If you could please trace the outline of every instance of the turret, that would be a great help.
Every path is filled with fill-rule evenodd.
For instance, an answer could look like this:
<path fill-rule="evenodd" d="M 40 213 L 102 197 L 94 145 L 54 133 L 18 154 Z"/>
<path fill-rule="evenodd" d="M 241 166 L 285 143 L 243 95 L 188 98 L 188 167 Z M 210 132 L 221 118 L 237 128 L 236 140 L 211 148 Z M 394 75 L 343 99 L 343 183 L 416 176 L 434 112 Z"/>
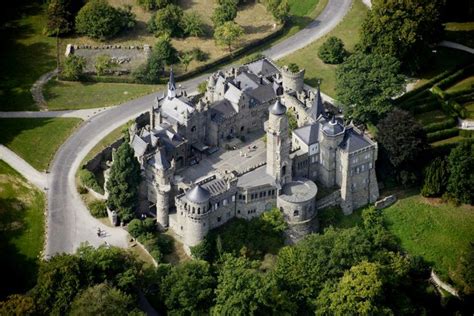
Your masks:
<path fill-rule="evenodd" d="M 200 185 L 196 185 L 185 193 L 185 209 L 186 215 L 184 237 L 184 243 L 188 246 L 194 246 L 200 243 L 208 233 L 209 229 L 209 214 L 211 210 L 210 199 L 211 195 L 209 191 L 204 188 Z"/>
<path fill-rule="evenodd" d="M 169 201 L 171 189 L 171 179 L 174 174 L 174 163 L 170 164 L 165 155 L 163 148 L 160 148 L 151 159 L 151 163 L 152 163 L 155 170 L 155 177 L 156 199 L 156 216 L 158 225 L 161 230 L 166 229 L 169 225 Z"/>
<path fill-rule="evenodd" d="M 296 72 L 292 72 L 287 66 L 283 66 L 281 70 L 282 77 L 283 81 L 283 86 L 285 91 L 291 91 L 300 92 L 303 90 L 304 86 L 304 80 L 305 70 L 303 69 Z"/>
<path fill-rule="evenodd" d="M 172 99 L 176 97 L 176 86 L 175 82 L 173 69 L 171 67 L 170 74 L 170 75 L 168 83 L 167 97 L 168 99 Z"/>
<path fill-rule="evenodd" d="M 266 126 L 267 138 L 267 160 L 266 173 L 274 177 L 277 183 L 282 185 L 287 182 L 291 181 L 291 161 L 289 156 L 290 152 L 290 143 L 288 127 L 288 121 L 286 113 L 287 109 L 279 99 L 269 108 L 269 119 Z"/>

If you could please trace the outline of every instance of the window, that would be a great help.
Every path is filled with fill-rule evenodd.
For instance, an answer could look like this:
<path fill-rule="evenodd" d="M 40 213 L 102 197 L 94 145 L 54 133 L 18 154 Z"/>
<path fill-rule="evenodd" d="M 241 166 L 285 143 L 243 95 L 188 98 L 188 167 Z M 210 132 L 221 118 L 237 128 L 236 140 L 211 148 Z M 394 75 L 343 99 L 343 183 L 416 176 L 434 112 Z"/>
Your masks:
<path fill-rule="evenodd" d="M 200 208 L 198 208 L 197 214 L 200 214 Z"/>
<path fill-rule="evenodd" d="M 223 206 L 227 205 L 227 199 L 224 199 L 223 202 Z"/>
<path fill-rule="evenodd" d="M 237 214 L 240 214 L 242 212 L 239 210 L 237 210 Z"/>
<path fill-rule="evenodd" d="M 196 130 L 196 126 L 192 126 L 191 131 L 191 132 L 195 132 Z"/>
<path fill-rule="evenodd" d="M 221 222 L 221 217 L 217 217 L 217 222 Z"/>
<path fill-rule="evenodd" d="M 369 162 L 369 169 L 372 169 L 372 162 Z"/>
<path fill-rule="evenodd" d="M 234 194 L 232 197 L 232 202 L 235 202 L 235 198 L 236 198 Z"/>
<path fill-rule="evenodd" d="M 294 218 L 295 217 L 299 216 L 299 210 L 295 210 L 293 214 Z"/>
<path fill-rule="evenodd" d="M 283 166 L 281 172 L 282 176 L 286 175 L 286 166 L 287 165 Z"/>

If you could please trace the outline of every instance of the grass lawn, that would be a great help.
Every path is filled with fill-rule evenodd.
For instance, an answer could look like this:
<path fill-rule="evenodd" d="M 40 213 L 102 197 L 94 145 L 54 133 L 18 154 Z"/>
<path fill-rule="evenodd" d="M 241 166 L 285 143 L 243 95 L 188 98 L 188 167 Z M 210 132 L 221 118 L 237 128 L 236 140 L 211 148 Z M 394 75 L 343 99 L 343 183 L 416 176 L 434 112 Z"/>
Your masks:
<path fill-rule="evenodd" d="M 62 110 L 66 109 L 70 110 L 103 107 L 116 105 L 127 101 L 159 90 L 163 86 L 155 85 L 127 84 L 123 83 L 87 83 L 51 80 L 46 86 L 44 91 L 44 95 L 50 110 Z"/>
<path fill-rule="evenodd" d="M 331 96 L 335 97 L 335 73 L 336 65 L 329 65 L 322 62 L 317 56 L 317 52 L 320 46 L 326 41 L 329 36 L 335 36 L 342 39 L 348 51 L 353 51 L 355 45 L 359 40 L 359 32 L 363 21 L 368 10 L 366 6 L 359 0 L 355 0 L 350 10 L 341 23 L 328 34 L 304 48 L 282 59 L 278 63 L 281 65 L 292 63 L 296 63 L 301 68 L 306 68 L 306 81 L 309 85 L 316 86 L 318 79 L 322 79 L 321 87 L 322 91 Z"/>
<path fill-rule="evenodd" d="M 123 136 L 123 132 L 127 127 L 128 129 L 129 123 L 127 123 L 117 128 L 110 133 L 105 137 L 97 144 L 92 148 L 92 149 L 86 156 L 82 162 L 81 165 L 87 162 L 98 154 L 107 147 L 112 144 Z"/>
<path fill-rule="evenodd" d="M 288 3 L 290 7 L 290 15 L 291 17 L 289 30 L 285 32 L 285 36 L 282 38 L 286 38 L 296 33 L 302 29 L 321 13 L 327 5 L 328 0 L 308 0 L 304 1 L 298 0 L 289 0 Z"/>
<path fill-rule="evenodd" d="M 423 126 L 429 124 L 433 123 L 437 123 L 447 119 L 447 115 L 441 110 L 435 110 L 428 112 L 422 113 L 415 115 L 415 117 Z"/>
<path fill-rule="evenodd" d="M 397 203 L 383 211 L 384 218 L 390 231 L 400 239 L 401 246 L 412 255 L 419 255 L 432 264 L 436 272 L 439 272 L 446 280 L 455 267 L 463 251 L 467 250 L 470 242 L 474 241 L 474 207 L 465 205 L 457 207 L 451 204 L 441 203 L 437 200 L 424 198 L 419 195 L 412 195 L 412 196 L 401 198 Z"/>
<path fill-rule="evenodd" d="M 471 76 L 460 81 L 455 84 L 447 89 L 446 92 L 449 93 L 453 93 L 455 92 L 474 88 L 474 76 Z"/>
<path fill-rule="evenodd" d="M 11 16 L 11 20 L 4 24 L 0 29 L 0 36 L 2 39 L 2 48 L 0 52 L 0 111 L 37 110 L 36 106 L 33 101 L 30 91 L 32 85 L 41 75 L 54 69 L 56 65 L 56 60 L 55 39 L 47 37 L 42 33 L 46 20 L 43 11 L 42 1 L 28 1 L 27 4 L 17 8 L 15 13 L 16 17 Z"/>
<path fill-rule="evenodd" d="M 6 119 L 2 118 L 0 121 L 0 143 L 3 144 L 23 158 L 35 168 L 40 171 L 47 169 L 57 150 L 60 146 L 80 123 L 81 119 L 71 118 L 12 118 Z"/>
<path fill-rule="evenodd" d="M 445 28 L 445 39 L 451 41 L 466 45 L 467 46 L 473 48 L 474 46 L 474 22 L 465 22 L 461 23 L 455 22 L 452 22 L 444 24 Z"/>
<path fill-rule="evenodd" d="M 32 186 L 19 174 L 4 162 L 0 160 L 0 251 L 2 258 L 0 265 L 3 276 L 0 286 L 0 301 L 8 294 L 25 292 L 35 284 L 38 260 L 44 241 L 44 217 L 45 199 L 44 194 Z"/>

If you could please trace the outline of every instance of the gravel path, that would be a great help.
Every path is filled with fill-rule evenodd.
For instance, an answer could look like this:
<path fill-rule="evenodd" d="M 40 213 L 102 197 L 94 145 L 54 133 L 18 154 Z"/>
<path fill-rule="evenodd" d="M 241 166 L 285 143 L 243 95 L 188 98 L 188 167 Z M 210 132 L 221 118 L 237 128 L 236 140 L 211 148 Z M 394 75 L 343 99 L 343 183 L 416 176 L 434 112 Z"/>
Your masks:
<path fill-rule="evenodd" d="M 44 98 L 43 91 L 44 85 L 52 78 L 58 73 L 58 69 L 49 72 L 41 76 L 32 86 L 31 90 L 32 96 L 36 104 L 39 108 L 39 109 L 43 111 L 47 111 L 47 104 Z"/>

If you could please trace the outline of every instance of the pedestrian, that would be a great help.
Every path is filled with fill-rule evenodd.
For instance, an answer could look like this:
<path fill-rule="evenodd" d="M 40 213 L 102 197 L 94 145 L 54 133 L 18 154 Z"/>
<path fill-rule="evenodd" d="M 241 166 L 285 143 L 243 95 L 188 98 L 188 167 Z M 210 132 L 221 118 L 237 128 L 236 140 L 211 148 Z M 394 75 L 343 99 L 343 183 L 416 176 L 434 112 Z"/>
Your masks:
<path fill-rule="evenodd" d="M 100 237 L 101 235 L 101 230 L 98 226 L 97 231 L 97 236 Z"/>

